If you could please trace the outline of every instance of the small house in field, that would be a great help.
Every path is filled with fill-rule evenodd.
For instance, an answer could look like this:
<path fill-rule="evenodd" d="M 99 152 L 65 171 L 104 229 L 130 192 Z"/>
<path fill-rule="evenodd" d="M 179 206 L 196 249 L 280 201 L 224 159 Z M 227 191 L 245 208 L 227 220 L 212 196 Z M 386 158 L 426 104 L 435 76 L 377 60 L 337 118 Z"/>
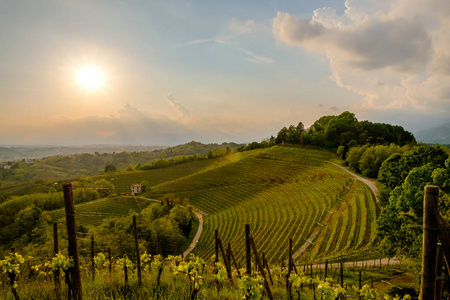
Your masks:
<path fill-rule="evenodd" d="M 133 196 L 141 193 L 142 191 L 142 185 L 140 184 L 132 184 L 131 189 L 131 195 Z"/>

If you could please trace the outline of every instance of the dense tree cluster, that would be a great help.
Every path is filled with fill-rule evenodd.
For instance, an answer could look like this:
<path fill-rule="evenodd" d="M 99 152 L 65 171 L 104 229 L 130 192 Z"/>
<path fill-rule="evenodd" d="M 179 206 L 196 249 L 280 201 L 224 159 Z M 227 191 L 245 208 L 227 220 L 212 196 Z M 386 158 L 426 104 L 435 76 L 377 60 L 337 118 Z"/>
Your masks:
<path fill-rule="evenodd" d="M 354 114 L 349 112 L 344 112 L 337 116 L 324 116 L 319 119 L 309 128 L 305 130 L 301 122 L 296 126 L 292 125 L 287 128 L 283 127 L 278 133 L 274 143 L 278 144 L 283 143 L 312 145 L 336 151 L 344 160 L 350 148 L 365 145 L 386 145 L 395 144 L 401 146 L 409 144 L 415 144 L 415 138 L 411 133 L 405 130 L 400 126 L 394 126 L 389 124 L 379 123 L 374 123 L 367 121 L 358 121 Z"/>
<path fill-rule="evenodd" d="M 295 126 L 284 127 L 277 133 L 276 137 L 271 136 L 260 143 L 254 141 L 246 146 L 241 146 L 237 151 L 244 151 L 269 147 L 278 144 L 286 143 L 316 146 L 334 151 L 341 157 L 352 170 L 368 177 L 376 178 L 382 162 L 394 153 L 403 153 L 411 149 L 416 143 L 414 136 L 400 126 L 394 126 L 389 124 L 379 123 L 374 123 L 367 121 L 358 121 L 354 114 L 349 112 L 344 112 L 337 116 L 324 116 L 317 120 L 310 128 L 306 130 L 302 122 Z"/>
<path fill-rule="evenodd" d="M 145 248 L 149 250 L 153 254 L 160 252 L 164 255 L 174 254 L 179 255 L 182 248 L 181 246 L 186 242 L 192 227 L 193 219 L 192 207 L 188 203 L 188 199 L 180 199 L 172 194 L 168 194 L 161 199 L 161 203 L 155 203 L 142 210 L 137 216 L 138 233 L 142 240 L 145 240 Z M 118 254 L 126 254 L 130 257 L 134 257 L 135 249 L 133 234 L 133 224 L 131 215 L 123 217 L 104 220 L 101 225 L 93 229 L 96 237 L 96 243 L 99 248 L 107 249 L 109 247 Z"/>
<path fill-rule="evenodd" d="M 312 125 L 305 133 L 304 138 L 305 144 L 317 146 L 336 150 L 340 147 L 344 147 L 341 151 L 342 158 L 345 158 L 348 150 L 352 147 L 368 144 L 373 145 L 381 144 L 388 145 L 392 143 L 401 146 L 415 142 L 414 136 L 409 132 L 405 130 L 400 126 L 394 126 L 389 124 L 379 123 L 374 123 L 367 121 L 358 121 L 354 114 L 349 112 L 344 112 L 337 116 L 323 116 Z"/>
<path fill-rule="evenodd" d="M 448 219 L 450 211 L 450 159 L 440 146 L 421 146 L 402 154 L 398 153 L 391 156 L 383 162 L 379 172 L 378 179 L 380 192 L 379 197 L 380 202 L 384 207 L 377 221 L 378 225 L 377 233 L 381 240 L 380 249 L 386 256 L 405 255 L 412 258 L 420 258 L 422 239 L 423 209 L 424 187 L 431 184 L 441 187 L 440 204 L 440 213 Z"/>
<path fill-rule="evenodd" d="M 377 178 L 379 170 L 383 162 L 393 154 L 401 154 L 406 152 L 412 149 L 412 145 L 405 145 L 401 147 L 395 144 L 385 145 L 372 145 L 366 144 L 366 145 L 355 147 L 350 148 L 348 152 L 346 157 L 345 162 L 350 169 L 355 172 L 360 173 L 367 177 L 373 178 Z M 339 151 L 338 151 L 337 155 L 340 155 Z M 337 150 L 342 149 L 341 147 Z"/>
<path fill-rule="evenodd" d="M 41 229 L 46 227 L 46 216 L 45 211 L 57 209 L 64 207 L 64 197 L 62 192 L 55 189 L 51 188 L 48 193 L 37 193 L 20 196 L 14 196 L 0 204 L 0 244 L 4 245 L 8 245 L 13 241 L 20 246 L 40 238 L 38 237 L 45 232 Z M 91 201 L 109 195 L 114 191 L 114 185 L 104 179 L 92 182 L 84 177 L 73 183 L 76 187 L 73 192 L 75 204 Z"/>

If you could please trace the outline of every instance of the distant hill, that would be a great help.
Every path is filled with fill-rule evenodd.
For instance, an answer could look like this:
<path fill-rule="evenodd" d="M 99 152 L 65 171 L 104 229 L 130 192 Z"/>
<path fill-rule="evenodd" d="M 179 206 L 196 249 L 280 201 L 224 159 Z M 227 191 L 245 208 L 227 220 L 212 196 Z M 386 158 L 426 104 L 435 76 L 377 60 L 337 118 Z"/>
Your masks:
<path fill-rule="evenodd" d="M 0 168 L 0 186 L 20 183 L 42 179 L 60 179 L 82 177 L 104 173 L 105 166 L 109 164 L 113 165 L 118 169 L 123 169 L 136 166 L 142 164 L 149 164 L 156 160 L 164 158 L 173 158 L 182 155 L 207 155 L 209 151 L 227 147 L 234 149 L 243 145 L 241 144 L 232 143 L 212 144 L 203 144 L 199 142 L 192 141 L 186 144 L 150 151 L 140 150 L 136 148 L 131 151 L 131 147 L 126 150 L 117 148 L 109 149 L 113 151 L 109 153 L 102 153 L 95 150 L 101 150 L 97 148 L 83 148 L 85 151 L 79 154 L 64 154 L 46 157 L 34 160 L 34 156 L 16 162 L 11 164 L 11 169 L 6 169 Z"/>
<path fill-rule="evenodd" d="M 435 127 L 425 130 L 419 132 L 415 134 L 416 139 L 420 142 L 431 144 L 433 144 L 437 143 L 443 145 L 450 145 L 450 122 L 437 127 Z"/>
<path fill-rule="evenodd" d="M 89 153 L 108 153 L 133 152 L 152 151 L 167 148 L 164 146 L 152 146 L 130 145 L 93 145 L 71 146 L 47 146 L 41 145 L 19 146 L 4 146 L 0 145 L 0 161 L 6 162 L 7 161 L 15 161 L 25 159 L 37 159 L 45 157 L 60 155 L 67 155 Z"/>

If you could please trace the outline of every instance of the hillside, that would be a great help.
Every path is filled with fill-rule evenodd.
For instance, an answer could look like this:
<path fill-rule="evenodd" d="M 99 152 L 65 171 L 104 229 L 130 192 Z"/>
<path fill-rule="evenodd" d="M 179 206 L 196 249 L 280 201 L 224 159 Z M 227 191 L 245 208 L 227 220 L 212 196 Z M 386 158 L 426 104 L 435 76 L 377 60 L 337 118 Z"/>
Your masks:
<path fill-rule="evenodd" d="M 328 151 L 302 147 L 287 147 L 277 146 L 263 150 L 254 150 L 234 154 L 218 161 L 214 167 L 210 166 L 193 174 L 153 186 L 146 194 L 151 198 L 157 198 L 169 193 L 189 199 L 191 204 L 205 213 L 203 233 L 194 252 L 206 259 L 214 253 L 214 230 L 218 229 L 224 244 L 230 243 L 236 254 L 238 260 L 243 260 L 244 250 L 242 241 L 245 223 L 249 223 L 255 240 L 263 247 L 267 259 L 272 262 L 284 260 L 289 238 L 293 238 L 294 249 L 298 249 L 307 242 L 311 245 L 305 252 L 296 255 L 310 258 L 331 257 L 356 251 L 370 250 L 375 238 L 376 205 L 368 187 L 354 180 L 352 176 L 329 162 L 341 162 Z"/>
<path fill-rule="evenodd" d="M 431 144 L 435 144 L 437 143 L 443 145 L 450 145 L 450 122 L 442 125 L 418 132 L 415 135 L 416 139 L 421 142 Z"/>
<path fill-rule="evenodd" d="M 218 229 L 224 244 L 230 243 L 237 259 L 243 262 L 244 254 L 242 239 L 245 223 L 250 224 L 255 241 L 262 247 L 269 262 L 279 262 L 285 259 L 288 240 L 292 238 L 296 259 L 312 259 L 333 258 L 371 251 L 375 241 L 377 206 L 369 188 L 339 167 L 342 161 L 329 151 L 311 147 L 279 145 L 269 148 L 233 153 L 213 159 L 193 161 L 164 168 L 145 171 L 133 170 L 126 172 L 114 172 L 89 178 L 94 181 L 104 178 L 114 184 L 114 193 L 119 194 L 129 193 L 130 184 L 148 181 L 147 190 L 141 197 L 159 199 L 168 194 L 173 194 L 177 197 L 189 199 L 189 203 L 204 214 L 204 222 L 203 231 L 193 252 L 204 258 L 209 258 L 214 252 L 214 230 Z M 137 211 L 148 205 L 147 201 L 122 198 L 117 199 L 107 198 L 77 205 L 79 216 L 78 221 L 80 225 L 99 225 L 102 219 L 110 217 L 127 215 L 129 209 Z M 55 221 L 63 217 L 63 209 L 50 212 L 50 219 Z M 39 190 L 39 185 L 30 185 L 22 191 L 33 188 Z M 19 191 L 19 187 L 11 188 L 9 192 Z"/>
<path fill-rule="evenodd" d="M 149 164 L 156 160 L 164 158 L 171 158 L 182 155 L 207 155 L 209 151 L 228 148 L 233 149 L 237 148 L 242 145 L 233 143 L 211 144 L 204 144 L 193 141 L 182 145 L 150 151 L 130 152 L 120 152 L 104 153 L 94 152 L 95 148 L 83 148 L 86 152 L 90 149 L 90 153 L 51 156 L 40 159 L 32 160 L 22 160 L 8 163 L 12 169 L 6 169 L 0 168 L 0 187 L 3 186 L 39 180 L 55 180 L 82 177 L 103 173 L 106 165 L 113 165 L 118 169 L 132 169 L 141 164 Z"/>

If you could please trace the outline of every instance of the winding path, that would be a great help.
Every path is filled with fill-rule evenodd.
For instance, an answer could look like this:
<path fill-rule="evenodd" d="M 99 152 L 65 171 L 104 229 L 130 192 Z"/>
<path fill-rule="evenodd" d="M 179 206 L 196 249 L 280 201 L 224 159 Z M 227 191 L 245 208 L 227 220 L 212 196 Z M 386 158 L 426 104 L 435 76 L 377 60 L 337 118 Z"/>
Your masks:
<path fill-rule="evenodd" d="M 363 182 L 368 185 L 368 186 L 372 191 L 374 195 L 376 200 L 378 201 L 378 190 L 376 186 L 376 182 L 375 180 L 371 180 L 367 178 L 365 178 L 351 171 L 346 167 L 330 162 L 327 162 L 334 165 L 340 168 L 346 172 L 353 176 L 358 180 Z M 326 162 L 328 161 L 323 161 Z"/>
<path fill-rule="evenodd" d="M 184 257 L 188 256 L 195 247 L 202 233 L 203 227 L 203 215 L 198 209 L 194 208 L 193 211 L 197 217 L 199 221 L 199 225 L 196 233 L 191 243 L 187 249 L 183 252 L 183 257 Z"/>

